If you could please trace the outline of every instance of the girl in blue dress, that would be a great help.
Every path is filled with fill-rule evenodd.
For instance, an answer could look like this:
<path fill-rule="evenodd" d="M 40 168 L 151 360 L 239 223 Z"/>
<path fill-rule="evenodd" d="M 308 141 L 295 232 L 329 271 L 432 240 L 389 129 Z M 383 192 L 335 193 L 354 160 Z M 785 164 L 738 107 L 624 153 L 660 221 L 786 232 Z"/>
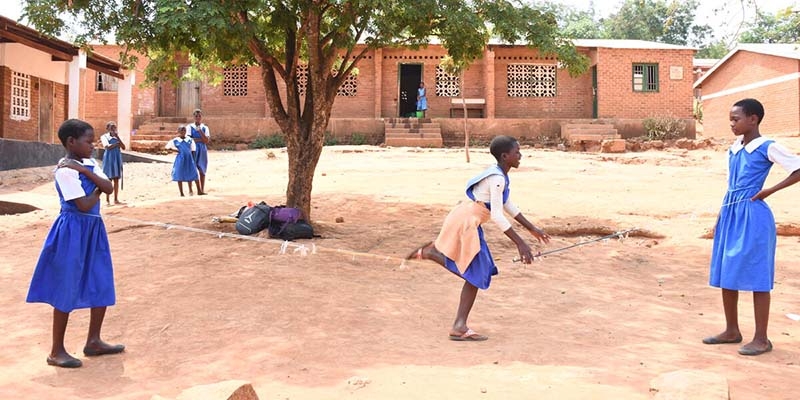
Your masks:
<path fill-rule="evenodd" d="M 90 308 L 90 321 L 87 339 L 83 351 L 86 356 L 95 356 L 119 353 L 124 350 L 124 345 L 111 345 L 101 340 L 100 333 L 107 306 L 115 304 L 115 292 L 112 263 L 106 230 L 99 212 L 100 193 L 112 193 L 113 185 L 91 158 L 94 147 L 94 130 L 88 123 L 73 118 L 64 122 L 58 130 L 58 136 L 67 151 L 66 155 L 58 164 L 55 174 L 56 189 L 61 205 L 61 210 L 47 236 L 33 275 L 26 302 L 43 302 L 53 306 L 53 326 L 51 351 L 47 359 L 49 365 L 70 368 L 80 367 L 83 362 L 67 353 L 64 344 L 64 337 L 70 312 L 75 309 Z"/>
<path fill-rule="evenodd" d="M 498 273 L 494 260 L 486 243 L 481 225 L 491 219 L 496 223 L 509 239 L 516 244 L 522 262 L 529 264 L 533 259 L 531 248 L 516 232 L 503 214 L 504 210 L 541 242 L 549 243 L 550 236 L 532 224 L 509 199 L 510 195 L 508 173 L 510 169 L 519 167 L 521 156 L 519 144 L 514 138 L 507 136 L 497 136 L 491 141 L 490 152 L 497 159 L 497 164 L 491 166 L 468 182 L 466 188 L 467 201 L 461 203 L 449 213 L 435 242 L 430 242 L 412 252 L 407 258 L 432 260 L 464 280 L 457 315 L 449 334 L 450 340 L 463 341 L 483 341 L 489 337 L 477 333 L 468 327 L 467 320 L 477 295 L 478 289 L 488 289 L 492 276 Z"/>
<path fill-rule="evenodd" d="M 102 164 L 104 174 L 113 182 L 114 204 L 122 204 L 118 198 L 118 194 L 120 187 L 120 182 L 123 176 L 123 163 L 121 150 L 127 149 L 124 142 L 120 139 L 115 122 L 111 121 L 106 124 L 107 132 L 101 136 L 101 142 L 104 148 Z M 110 194 L 106 195 L 107 202 L 110 206 Z"/>
<path fill-rule="evenodd" d="M 417 110 L 422 112 L 422 118 L 425 118 L 427 107 L 427 101 L 426 90 L 424 82 L 420 82 L 418 90 L 416 106 Z"/>
<path fill-rule="evenodd" d="M 195 181 L 197 186 L 198 195 L 205 195 L 205 179 L 208 163 L 208 154 L 207 145 L 210 141 L 210 129 L 205 124 L 201 122 L 202 118 L 202 111 L 199 109 L 194 109 L 193 116 L 195 120 L 194 124 L 190 124 L 187 129 L 187 132 L 195 143 L 196 149 L 194 156 L 195 163 L 198 169 L 199 179 Z"/>
<path fill-rule="evenodd" d="M 177 151 L 172 171 L 172 181 L 178 182 L 180 196 L 184 198 L 183 186 L 183 182 L 188 182 L 189 194 L 193 195 L 191 183 L 199 179 L 196 165 L 192 154 L 196 151 L 196 147 L 194 141 L 190 138 L 186 136 L 186 127 L 181 125 L 178 129 L 178 137 L 172 139 L 166 144 L 166 149 Z"/>
<path fill-rule="evenodd" d="M 767 334 L 770 303 L 775 271 L 776 231 L 773 215 L 769 207 L 763 200 L 775 192 L 800 181 L 800 158 L 775 142 L 759 135 L 759 125 L 764 116 L 764 109 L 761 103 L 754 99 L 744 99 L 734 104 L 730 112 L 730 125 L 733 132 L 738 137 L 727 153 L 729 166 L 728 187 L 715 229 L 710 269 L 710 286 L 721 288 L 726 327 L 722 333 L 703 339 L 704 344 L 741 343 L 743 338 L 738 325 L 738 295 L 740 290 L 753 291 L 755 331 L 752 341 L 738 349 L 741 355 L 758 355 L 772 350 L 773 346 Z M 773 163 L 777 163 L 791 174 L 773 187 L 764 189 L 763 186 Z"/>

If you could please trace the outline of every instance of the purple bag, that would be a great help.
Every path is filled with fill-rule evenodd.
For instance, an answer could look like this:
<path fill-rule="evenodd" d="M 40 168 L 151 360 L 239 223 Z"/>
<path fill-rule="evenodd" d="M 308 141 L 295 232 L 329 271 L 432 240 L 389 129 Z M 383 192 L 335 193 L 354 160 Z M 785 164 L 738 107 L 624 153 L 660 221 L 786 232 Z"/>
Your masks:
<path fill-rule="evenodd" d="M 288 225 L 295 223 L 302 218 L 302 213 L 299 209 L 290 207 L 280 206 L 272 207 L 270 214 L 270 224 L 268 230 L 270 237 L 280 237 L 281 234 Z"/>

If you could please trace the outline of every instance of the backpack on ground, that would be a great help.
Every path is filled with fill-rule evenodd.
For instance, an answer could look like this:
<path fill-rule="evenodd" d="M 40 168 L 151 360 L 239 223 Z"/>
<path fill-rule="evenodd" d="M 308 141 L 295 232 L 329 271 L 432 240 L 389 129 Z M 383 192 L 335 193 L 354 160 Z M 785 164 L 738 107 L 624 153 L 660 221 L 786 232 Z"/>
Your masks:
<path fill-rule="evenodd" d="M 313 228 L 308 222 L 303 219 L 299 219 L 299 220 L 293 223 L 288 223 L 278 235 L 282 239 L 291 241 L 297 239 L 311 239 L 315 237 L 319 237 L 319 235 L 315 235 Z"/>
<path fill-rule="evenodd" d="M 240 234 L 249 235 L 259 232 L 270 226 L 270 219 L 272 212 L 272 208 L 263 201 L 249 208 L 242 210 L 236 223 L 236 229 Z"/>
<path fill-rule="evenodd" d="M 277 238 L 282 238 L 281 235 L 290 224 L 294 224 L 302 219 L 302 213 L 299 209 L 290 207 L 281 206 L 277 206 L 272 208 L 270 215 L 269 229 L 268 230 L 270 237 Z"/>

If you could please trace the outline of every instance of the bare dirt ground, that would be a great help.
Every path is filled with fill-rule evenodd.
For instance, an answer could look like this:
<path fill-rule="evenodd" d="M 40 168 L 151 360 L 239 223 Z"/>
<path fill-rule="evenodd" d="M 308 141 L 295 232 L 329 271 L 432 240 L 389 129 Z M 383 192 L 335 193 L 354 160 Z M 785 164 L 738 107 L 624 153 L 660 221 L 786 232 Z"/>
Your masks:
<path fill-rule="evenodd" d="M 0 347 L 0 399 L 147 399 L 156 394 L 170 398 L 192 386 L 230 379 L 250 380 L 262 399 L 531 399 L 649 399 L 649 382 L 660 374 L 682 369 L 705 370 L 728 377 L 732 399 L 796 399 L 796 379 L 800 374 L 800 323 L 787 318 L 786 313 L 800 313 L 800 247 L 797 236 L 779 236 L 770 330 L 775 351 L 752 359 L 737 355 L 737 345 L 705 346 L 699 339 L 720 332 L 724 325 L 720 293 L 706 284 L 711 241 L 700 237 L 713 225 L 726 185 L 725 148 L 691 151 L 675 149 L 611 155 L 525 149 L 521 168 L 511 172 L 512 198 L 529 218 L 555 236 L 551 245 L 537 247 L 547 251 L 634 227 L 643 229 L 644 235 L 598 242 L 557 253 L 526 267 L 512 262 L 516 247 L 493 226 L 487 226 L 487 237 L 501 271 L 488 291 L 480 292 L 469 325 L 491 339 L 477 344 L 447 340 L 462 282 L 433 263 L 399 261 L 411 249 L 434 238 L 447 211 L 462 198 L 464 181 L 494 161 L 485 149 L 472 149 L 472 163 L 465 164 L 463 150 L 422 150 L 369 147 L 325 147 L 314 183 L 313 219 L 321 238 L 297 242 L 317 251 L 304 257 L 293 245 L 280 255 L 281 241 L 248 241 L 206 232 L 235 232 L 233 225 L 213 222 L 213 217 L 230 214 L 249 200 L 282 204 L 287 179 L 285 151 L 211 152 L 207 188 L 211 195 L 180 198 L 175 184 L 169 181 L 170 164 L 127 163 L 123 206 L 103 207 L 115 264 L 118 305 L 109 308 L 104 329 L 106 340 L 127 344 L 126 354 L 88 359 L 81 352 L 89 319 L 86 309 L 73 312 L 67 334 L 68 350 L 85 361 L 81 370 L 56 369 L 45 364 L 50 342 L 51 307 L 24 302 L 33 267 L 58 206 L 48 168 L 0 172 L 0 201 L 24 203 L 40 209 L 29 213 L 0 216 Z M 800 188 L 792 187 L 769 198 L 777 220 L 784 228 L 800 222 L 800 210 L 795 206 Z M 740 322 L 746 339 L 753 334 L 752 299 L 746 292 L 740 297 Z M 800 152 L 800 139 L 786 136 L 780 143 Z M 783 179 L 785 172 L 776 167 L 767 184 Z"/>

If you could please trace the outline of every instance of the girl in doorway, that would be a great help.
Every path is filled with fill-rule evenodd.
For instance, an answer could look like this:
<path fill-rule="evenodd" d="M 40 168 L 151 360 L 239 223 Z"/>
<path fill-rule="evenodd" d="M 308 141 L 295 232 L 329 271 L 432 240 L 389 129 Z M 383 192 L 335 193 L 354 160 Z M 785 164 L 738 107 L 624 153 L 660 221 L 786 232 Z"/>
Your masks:
<path fill-rule="evenodd" d="M 422 113 L 422 118 L 425 118 L 426 114 L 427 107 L 427 103 L 426 90 L 424 82 L 420 82 L 419 87 L 417 91 L 417 100 L 416 105 L 417 111 Z"/>

